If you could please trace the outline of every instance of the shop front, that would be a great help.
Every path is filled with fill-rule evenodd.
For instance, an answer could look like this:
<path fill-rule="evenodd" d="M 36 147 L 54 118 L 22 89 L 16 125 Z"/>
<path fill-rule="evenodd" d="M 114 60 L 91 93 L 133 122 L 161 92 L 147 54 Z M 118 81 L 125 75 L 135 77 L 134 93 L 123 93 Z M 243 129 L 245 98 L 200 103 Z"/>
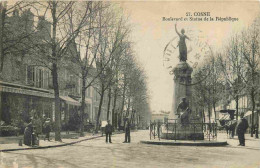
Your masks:
<path fill-rule="evenodd" d="M 42 122 L 45 117 L 51 117 L 54 112 L 52 107 L 53 105 L 53 94 L 47 90 L 34 88 L 21 85 L 8 83 L 4 82 L 0 82 L 0 120 L 3 125 L 8 125 L 15 126 L 21 129 L 20 132 L 22 133 L 24 128 L 30 121 L 32 117 L 41 119 Z"/>
<path fill-rule="evenodd" d="M 68 96 L 60 96 L 61 104 L 61 117 L 62 129 L 63 131 L 67 131 L 71 130 L 76 131 L 79 129 L 80 117 L 80 103 L 72 98 Z"/>

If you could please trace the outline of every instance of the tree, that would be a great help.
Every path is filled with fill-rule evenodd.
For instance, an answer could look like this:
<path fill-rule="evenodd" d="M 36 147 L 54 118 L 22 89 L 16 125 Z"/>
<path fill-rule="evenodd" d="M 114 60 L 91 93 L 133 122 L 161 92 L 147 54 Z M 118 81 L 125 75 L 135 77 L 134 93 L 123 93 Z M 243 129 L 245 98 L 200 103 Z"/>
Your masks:
<path fill-rule="evenodd" d="M 89 88 L 105 70 L 109 63 L 111 59 L 106 60 L 103 67 L 98 69 L 94 67 L 96 62 L 97 56 L 99 53 L 98 51 L 101 44 L 105 37 L 101 30 L 112 26 L 111 19 L 110 17 L 105 17 L 104 12 L 109 11 L 110 5 L 105 3 L 99 2 L 87 2 L 89 10 L 89 16 L 88 21 L 85 26 L 79 34 L 78 38 L 75 39 L 75 43 L 73 43 L 70 49 L 68 55 L 68 59 L 76 66 L 70 66 L 70 70 L 81 78 L 82 83 L 81 98 L 82 96 L 81 105 L 81 119 L 80 130 L 81 136 L 83 136 L 84 126 L 84 119 L 85 99 L 86 89 Z M 101 16 L 104 19 L 100 19 Z"/>
<path fill-rule="evenodd" d="M 224 78 L 226 82 L 229 87 L 229 93 L 236 102 L 236 120 L 238 120 L 239 103 L 239 99 L 241 96 L 241 94 L 245 87 L 246 86 L 244 81 L 245 77 L 245 61 L 243 58 L 242 54 L 242 50 L 241 41 L 239 41 L 240 37 L 236 35 L 231 38 L 230 43 L 227 47 L 223 56 L 220 52 L 218 55 L 218 59 Z"/>
<path fill-rule="evenodd" d="M 100 37 L 101 42 L 98 49 L 98 52 L 96 60 L 96 71 L 101 73 L 98 77 L 96 90 L 100 96 L 100 99 L 98 111 L 96 122 L 96 132 L 98 129 L 99 122 L 105 91 L 110 87 L 113 80 L 114 79 L 112 69 L 115 63 L 116 57 L 120 55 L 124 48 L 123 45 L 129 34 L 129 30 L 126 24 L 124 17 L 122 16 L 115 15 L 115 13 L 102 13 L 105 11 L 99 11 L 99 19 L 100 19 L 99 23 L 102 23 L 102 20 L 108 17 L 111 19 L 112 24 L 109 26 L 102 28 L 102 26 L 100 26 L 100 34 L 103 34 Z M 104 15 L 107 17 L 102 17 Z"/>
<path fill-rule="evenodd" d="M 210 65 L 209 63 L 210 72 L 209 77 L 205 80 L 209 81 L 209 89 L 211 89 L 211 94 L 210 99 L 211 97 L 212 106 L 214 111 L 215 121 L 216 123 L 216 118 L 217 114 L 216 109 L 217 104 L 219 103 L 222 98 L 223 90 L 223 79 L 221 73 L 220 63 L 218 59 L 216 59 L 214 54 L 212 52 L 212 56 L 210 59 Z"/>
<path fill-rule="evenodd" d="M 29 38 L 35 34 L 35 32 L 33 28 L 33 21 L 31 16 L 30 9 L 26 9 L 30 7 L 36 2 L 22 2 L 22 1 L 14 3 L 13 5 L 8 5 L 7 1 L 5 2 L 0 2 L 0 78 L 2 78 L 2 74 L 6 57 L 9 56 L 14 57 L 21 56 L 21 59 L 23 59 L 25 55 L 29 53 L 31 51 L 32 47 L 28 39 Z M 20 16 L 19 17 L 19 12 L 25 12 Z"/>
<path fill-rule="evenodd" d="M 258 92 L 259 88 L 257 81 L 258 76 L 259 60 L 260 56 L 259 35 L 260 29 L 259 31 L 259 26 L 256 20 L 252 25 L 247 31 L 242 32 L 242 53 L 243 57 L 246 61 L 247 67 L 247 75 L 246 82 L 247 86 L 246 87 L 249 93 L 250 99 L 251 97 L 252 113 L 252 118 L 251 133 L 251 137 L 253 137 L 253 134 L 255 126 L 255 118 L 254 114 L 256 102 L 256 96 Z M 258 133 L 255 135 L 258 136 Z"/>
<path fill-rule="evenodd" d="M 89 3 L 82 5 L 83 3 L 77 2 L 79 3 L 74 2 L 56 1 L 51 1 L 39 3 L 39 6 L 34 6 L 39 18 L 41 13 L 44 13 L 42 17 L 48 21 L 49 25 L 44 27 L 47 37 L 42 39 L 35 45 L 41 54 L 38 59 L 41 63 L 50 69 L 52 75 L 52 79 L 55 99 L 55 141 L 61 141 L 60 132 L 61 129 L 60 112 L 59 83 L 58 82 L 58 72 L 60 65 L 69 48 L 78 36 L 82 29 L 85 25 L 89 16 Z M 50 18 L 45 16 L 50 15 Z"/>

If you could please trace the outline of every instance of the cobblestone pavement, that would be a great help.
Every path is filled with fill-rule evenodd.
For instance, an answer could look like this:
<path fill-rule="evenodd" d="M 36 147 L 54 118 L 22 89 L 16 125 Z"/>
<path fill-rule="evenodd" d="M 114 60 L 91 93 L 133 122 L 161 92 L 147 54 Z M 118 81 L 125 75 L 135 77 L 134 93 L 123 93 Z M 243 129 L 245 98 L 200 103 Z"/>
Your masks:
<path fill-rule="evenodd" d="M 34 168 L 38 167 L 59 168 L 72 168 L 95 167 L 114 168 L 112 167 L 123 168 L 155 168 L 159 167 L 196 168 L 206 167 L 223 168 L 260 168 L 260 150 L 257 148 L 249 148 L 237 147 L 236 144 L 224 147 L 200 147 L 178 146 L 171 146 L 149 145 L 138 143 L 142 140 L 147 140 L 149 136 L 148 131 L 131 132 L 132 143 L 122 143 L 124 140 L 124 134 L 120 134 L 112 136 L 112 144 L 105 144 L 105 137 L 100 138 L 93 140 L 86 141 L 70 146 L 48 149 L 43 149 L 24 151 L 6 152 L 0 154 L 0 168 L 10 168 L 8 167 L 21 168 Z"/>

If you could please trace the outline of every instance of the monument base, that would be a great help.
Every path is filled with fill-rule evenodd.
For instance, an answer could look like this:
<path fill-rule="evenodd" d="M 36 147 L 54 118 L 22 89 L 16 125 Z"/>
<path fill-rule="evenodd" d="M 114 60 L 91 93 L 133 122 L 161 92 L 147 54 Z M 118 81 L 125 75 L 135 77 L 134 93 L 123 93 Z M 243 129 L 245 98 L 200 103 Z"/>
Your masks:
<path fill-rule="evenodd" d="M 161 139 L 174 140 L 204 140 L 204 134 L 202 133 L 162 133 L 161 135 Z"/>
<path fill-rule="evenodd" d="M 191 123 L 185 124 L 185 125 L 180 123 L 180 119 L 178 119 L 174 122 L 176 123 L 169 123 L 168 121 L 168 124 L 162 125 L 161 134 L 161 136 L 159 136 L 163 139 L 176 140 L 204 140 L 204 135 L 203 130 L 202 123 Z"/>

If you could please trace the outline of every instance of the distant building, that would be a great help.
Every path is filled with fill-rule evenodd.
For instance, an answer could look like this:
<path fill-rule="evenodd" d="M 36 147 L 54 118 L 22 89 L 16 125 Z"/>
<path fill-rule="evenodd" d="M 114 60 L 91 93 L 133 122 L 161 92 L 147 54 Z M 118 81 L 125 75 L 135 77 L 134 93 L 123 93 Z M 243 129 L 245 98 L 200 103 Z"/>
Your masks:
<path fill-rule="evenodd" d="M 151 121 L 154 121 L 159 122 L 157 121 L 162 122 L 164 122 L 166 118 L 167 119 L 168 119 L 170 112 L 171 111 L 161 111 L 157 112 L 153 111 L 151 117 Z"/>

